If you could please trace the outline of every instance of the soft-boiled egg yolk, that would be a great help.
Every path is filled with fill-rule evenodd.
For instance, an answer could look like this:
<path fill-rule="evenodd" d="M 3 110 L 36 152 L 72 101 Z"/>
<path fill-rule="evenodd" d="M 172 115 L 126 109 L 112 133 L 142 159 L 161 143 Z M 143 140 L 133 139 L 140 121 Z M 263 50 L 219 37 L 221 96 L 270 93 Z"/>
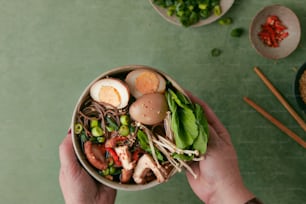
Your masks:
<path fill-rule="evenodd" d="M 120 109 L 125 107 L 128 105 L 129 97 L 129 91 L 127 85 L 122 81 L 118 79 L 110 78 L 105 78 L 96 82 L 91 86 L 90 91 L 90 96 L 96 101 L 101 103 L 105 103 L 110 105 L 113 107 L 118 108 Z"/>
<path fill-rule="evenodd" d="M 121 98 L 119 94 L 118 90 L 113 87 L 109 86 L 103 86 L 100 88 L 99 95 L 100 101 L 103 102 L 110 104 L 116 107 L 120 105 L 121 101 Z"/>
<path fill-rule="evenodd" d="M 142 73 L 136 78 L 135 87 L 136 89 L 143 94 L 153 93 L 156 92 L 159 86 L 159 79 L 155 73 L 147 71 L 146 71 Z"/>
<path fill-rule="evenodd" d="M 136 69 L 132 71 L 127 75 L 125 80 L 128 85 L 129 88 L 132 95 L 136 98 L 138 98 L 146 94 L 155 93 L 162 93 L 165 91 L 166 87 L 166 80 L 158 73 L 152 70 L 148 69 Z"/>

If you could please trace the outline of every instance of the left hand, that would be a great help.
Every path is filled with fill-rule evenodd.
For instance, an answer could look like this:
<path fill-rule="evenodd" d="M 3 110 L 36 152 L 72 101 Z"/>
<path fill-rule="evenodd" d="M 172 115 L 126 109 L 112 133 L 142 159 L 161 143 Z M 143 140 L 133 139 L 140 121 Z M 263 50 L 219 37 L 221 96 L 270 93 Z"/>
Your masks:
<path fill-rule="evenodd" d="M 116 190 L 115 190 L 95 181 L 80 165 L 75 155 L 72 143 L 71 133 L 69 133 L 65 138 L 60 145 L 59 149 L 60 163 L 61 164 L 59 178 L 60 185 L 66 204 L 93 204 L 98 203 L 109 204 L 113 204 L 115 200 L 116 194 Z"/>

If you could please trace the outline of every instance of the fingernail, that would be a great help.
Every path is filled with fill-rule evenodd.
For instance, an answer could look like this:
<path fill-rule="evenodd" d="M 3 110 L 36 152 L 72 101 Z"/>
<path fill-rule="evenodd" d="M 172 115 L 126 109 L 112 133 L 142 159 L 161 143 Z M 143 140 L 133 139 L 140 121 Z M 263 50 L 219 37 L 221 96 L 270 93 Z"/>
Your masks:
<path fill-rule="evenodd" d="M 71 128 L 69 128 L 68 133 L 69 134 L 71 134 Z"/>

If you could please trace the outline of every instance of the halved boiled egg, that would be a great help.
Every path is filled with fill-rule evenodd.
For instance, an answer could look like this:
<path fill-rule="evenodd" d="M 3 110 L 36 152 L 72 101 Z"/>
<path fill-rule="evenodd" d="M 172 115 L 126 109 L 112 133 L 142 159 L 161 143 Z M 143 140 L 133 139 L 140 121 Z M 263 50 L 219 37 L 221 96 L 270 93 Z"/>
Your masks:
<path fill-rule="evenodd" d="M 129 101 L 129 90 L 126 84 L 122 81 L 118 79 L 110 78 L 105 78 L 96 82 L 91 86 L 90 91 L 90 95 L 93 99 L 94 100 L 101 103 L 105 103 L 110 105 L 119 109 L 123 108 L 127 106 Z"/>
<path fill-rule="evenodd" d="M 154 71 L 147 69 L 137 69 L 132 71 L 127 75 L 125 80 L 128 85 L 129 88 L 132 95 L 136 98 L 138 98 L 145 94 L 154 93 L 162 93 L 165 91 L 166 87 L 166 80 L 158 73 Z"/>

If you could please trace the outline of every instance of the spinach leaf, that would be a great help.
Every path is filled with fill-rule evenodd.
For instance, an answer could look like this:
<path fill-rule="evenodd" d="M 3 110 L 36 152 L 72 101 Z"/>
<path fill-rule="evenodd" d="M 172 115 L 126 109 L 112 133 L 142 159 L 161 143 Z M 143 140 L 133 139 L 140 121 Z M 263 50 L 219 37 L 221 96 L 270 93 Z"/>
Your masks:
<path fill-rule="evenodd" d="M 185 103 L 187 99 L 183 99 L 183 96 L 181 95 L 178 96 L 175 92 L 170 89 L 168 89 L 169 94 L 170 96 L 169 95 L 170 104 L 176 103 L 175 104 L 179 106 L 181 107 L 179 108 L 185 108 L 186 104 Z"/>
<path fill-rule="evenodd" d="M 183 124 L 181 123 L 180 118 L 178 111 L 177 109 L 176 111 L 172 113 L 172 122 L 171 127 L 173 131 L 174 135 L 175 142 L 177 147 L 183 149 L 184 149 L 192 144 L 193 140 L 191 136 L 186 133 L 185 129 Z"/>
<path fill-rule="evenodd" d="M 198 136 L 198 127 L 195 115 L 194 114 L 192 109 L 186 107 L 183 109 L 181 109 L 180 114 L 180 119 L 182 124 L 184 124 L 183 127 L 185 133 L 193 140 Z"/>
<path fill-rule="evenodd" d="M 200 105 L 191 103 L 186 96 L 179 92 L 175 93 L 172 89 L 168 89 L 166 95 L 167 100 L 171 114 L 171 126 L 174 136 L 175 143 L 178 148 L 185 149 L 191 148 L 198 150 L 202 154 L 206 152 L 208 139 L 208 123 L 205 117 L 204 111 Z"/>
<path fill-rule="evenodd" d="M 152 154 L 152 153 L 149 143 L 147 136 L 142 130 L 138 130 L 137 134 L 137 138 L 139 142 L 141 148 L 147 152 L 151 154 Z M 156 155 L 158 160 L 163 161 L 164 161 L 164 157 L 160 151 L 158 149 L 154 148 L 155 152 Z"/>
<path fill-rule="evenodd" d="M 199 129 L 199 134 L 197 138 L 195 140 L 193 144 L 193 148 L 198 150 L 201 154 L 203 154 L 205 153 L 207 149 L 208 135 L 208 123 L 205 117 L 204 116 L 204 112 L 201 106 L 197 104 L 195 104 L 195 112 Z"/>

